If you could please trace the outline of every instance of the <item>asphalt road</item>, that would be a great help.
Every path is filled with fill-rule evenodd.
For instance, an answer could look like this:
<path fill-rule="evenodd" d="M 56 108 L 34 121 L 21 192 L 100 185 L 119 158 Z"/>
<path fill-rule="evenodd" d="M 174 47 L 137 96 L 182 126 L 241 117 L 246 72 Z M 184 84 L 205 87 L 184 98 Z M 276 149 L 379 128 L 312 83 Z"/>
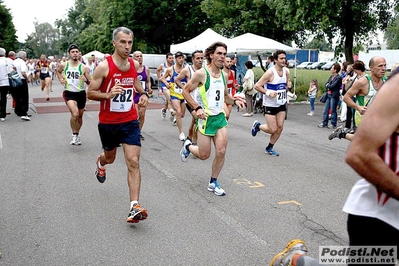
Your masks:
<path fill-rule="evenodd" d="M 248 119 L 234 109 L 229 122 L 229 141 L 225 164 L 218 181 L 228 194 L 220 198 L 206 190 L 213 158 L 203 161 L 190 156 L 187 163 L 182 163 L 179 156 L 181 147 L 176 126 L 161 118 L 159 108 L 148 110 L 144 127 L 140 164 L 142 176 L 140 204 L 148 210 L 149 218 L 137 224 L 126 224 L 129 205 L 125 163 L 122 150 L 118 150 L 116 161 L 107 167 L 107 181 L 100 185 L 95 176 L 95 158 L 102 151 L 97 129 L 97 111 L 85 111 L 81 137 L 83 146 L 70 146 L 71 133 L 68 113 L 33 113 L 31 122 L 24 122 L 14 115 L 9 99 L 8 110 L 11 114 L 4 123 L 0 123 L 0 253 L 0 265 L 264 265 L 293 238 L 303 238 L 307 243 L 311 256 L 318 257 L 319 245 L 347 245 L 346 216 L 341 210 L 351 188 L 359 176 L 342 160 L 349 143 L 344 140 L 327 140 L 330 130 L 316 127 L 321 121 L 322 105 L 316 105 L 316 116 L 308 117 L 309 104 L 291 104 L 282 136 L 275 146 L 281 156 L 273 157 L 263 152 L 270 136 L 261 132 L 253 138 L 250 129 L 254 120 L 265 121 L 260 113 Z M 30 88 L 30 98 L 44 98 L 44 94 L 36 85 Z M 61 85 L 55 84 L 51 97 L 59 97 L 62 92 Z M 185 133 L 191 118 L 188 112 L 183 120 Z M 50 101 L 39 106 L 64 105 Z M 152 98 L 152 103 L 162 103 L 162 98 Z"/>

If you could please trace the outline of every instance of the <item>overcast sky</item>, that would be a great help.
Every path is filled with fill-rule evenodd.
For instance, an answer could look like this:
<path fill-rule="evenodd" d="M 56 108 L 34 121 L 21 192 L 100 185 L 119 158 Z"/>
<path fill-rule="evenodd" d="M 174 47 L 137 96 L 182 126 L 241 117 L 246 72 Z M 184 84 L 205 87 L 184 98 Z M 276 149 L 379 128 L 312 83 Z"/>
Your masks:
<path fill-rule="evenodd" d="M 24 42 L 27 36 L 35 31 L 33 22 L 37 20 L 40 24 L 41 23 L 47 22 L 54 26 L 55 20 L 65 18 L 67 13 L 68 9 L 74 5 L 75 0 L 63 0 L 59 1 L 43 0 L 3 0 L 4 5 L 11 10 L 11 14 L 13 17 L 13 21 L 15 28 L 17 32 L 16 34 L 20 42 Z"/>

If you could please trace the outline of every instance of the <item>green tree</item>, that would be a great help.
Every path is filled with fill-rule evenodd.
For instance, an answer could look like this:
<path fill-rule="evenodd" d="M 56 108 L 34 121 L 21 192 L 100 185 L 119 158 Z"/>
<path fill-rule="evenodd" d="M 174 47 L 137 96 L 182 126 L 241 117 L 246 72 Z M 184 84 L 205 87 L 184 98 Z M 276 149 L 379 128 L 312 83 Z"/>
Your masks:
<path fill-rule="evenodd" d="M 207 17 L 215 24 L 212 28 L 227 37 L 234 37 L 249 32 L 277 40 L 277 41 L 284 42 L 291 41 L 294 31 L 285 29 L 276 23 L 276 16 L 275 9 L 270 6 L 270 1 L 258 0 L 203 0 L 201 6 L 202 10 L 206 13 Z"/>
<path fill-rule="evenodd" d="M 87 51 L 93 49 L 92 42 L 87 42 L 86 38 L 86 34 L 81 33 L 86 29 L 92 25 L 94 21 L 91 14 L 97 15 L 92 11 L 98 8 L 96 1 L 84 0 L 75 0 L 74 6 L 69 9 L 67 15 L 67 19 L 58 19 L 55 21 L 55 25 L 58 29 L 60 33 L 59 38 L 59 43 L 60 49 L 65 55 L 69 45 L 73 43 L 78 44 L 82 51 Z M 96 32 L 93 32 L 93 39 L 96 34 Z"/>
<path fill-rule="evenodd" d="M 388 26 L 385 32 L 384 36 L 384 40 L 386 41 L 388 50 L 389 49 L 399 49 L 399 6 L 398 6 L 395 17 L 394 18 Z"/>
<path fill-rule="evenodd" d="M 76 0 L 74 7 L 69 10 L 67 18 L 62 20 L 57 20 L 56 25 L 60 30 L 61 35 L 60 38 L 63 48 L 67 47 L 70 43 L 75 42 L 79 44 L 82 50 L 97 50 L 109 53 L 113 51 L 112 40 L 112 31 L 119 26 L 124 26 L 133 30 L 135 38 L 133 50 L 139 49 L 148 53 L 165 53 L 169 51 L 171 44 L 181 42 L 194 37 L 199 33 L 212 26 L 211 22 L 202 11 L 200 5 L 202 1 L 196 0 L 165 1 L 159 0 L 150 1 L 144 0 Z"/>
<path fill-rule="evenodd" d="M 29 35 L 26 41 L 27 44 L 33 52 L 35 57 L 39 57 L 41 54 L 45 54 L 46 56 L 55 55 L 59 55 L 58 42 L 59 38 L 59 34 L 58 29 L 53 28 L 53 26 L 47 22 L 43 23 L 38 23 L 36 20 L 34 23 L 35 28 L 35 32 Z"/>
<path fill-rule="evenodd" d="M 12 50 L 17 51 L 19 48 L 19 43 L 17 39 L 15 27 L 12 21 L 12 16 L 10 12 L 10 9 L 5 6 L 3 2 L 3 0 L 0 0 L 0 43 L 2 48 L 6 49 L 6 51 L 10 51 Z"/>
<path fill-rule="evenodd" d="M 332 43 L 327 42 L 324 36 L 315 36 L 311 41 L 304 45 L 304 48 L 307 49 L 317 49 L 320 51 L 333 51 L 331 44 Z"/>
<path fill-rule="evenodd" d="M 297 35 L 296 40 L 300 47 L 303 47 L 305 39 L 301 38 L 307 31 L 318 34 L 324 33 L 331 43 L 335 37 L 338 37 L 338 45 L 335 50 L 336 54 L 344 50 L 347 61 L 353 61 L 353 55 L 354 41 L 358 44 L 370 42 L 378 29 L 384 30 L 390 21 L 392 8 L 398 4 L 394 1 L 388 0 L 286 0 L 283 6 L 280 0 L 269 0 L 276 13 L 280 15 L 275 17 L 283 28 L 287 30 L 297 31 Z"/>

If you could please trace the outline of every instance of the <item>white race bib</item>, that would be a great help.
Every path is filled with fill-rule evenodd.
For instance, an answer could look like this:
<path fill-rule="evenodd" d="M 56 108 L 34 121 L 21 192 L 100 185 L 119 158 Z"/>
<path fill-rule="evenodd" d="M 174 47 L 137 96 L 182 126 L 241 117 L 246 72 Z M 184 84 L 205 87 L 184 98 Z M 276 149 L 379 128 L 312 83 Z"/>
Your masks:
<path fill-rule="evenodd" d="M 133 105 L 133 88 L 124 88 L 124 93 L 115 95 L 113 99 L 111 100 L 110 105 L 110 111 L 113 112 L 126 112 L 130 111 Z"/>
<path fill-rule="evenodd" d="M 211 90 L 209 93 L 208 104 L 208 108 L 211 110 L 217 110 L 222 108 L 223 106 L 223 102 L 220 100 L 222 100 L 221 93 L 224 93 L 224 91 L 218 90 Z"/>
<path fill-rule="evenodd" d="M 48 72 L 48 68 L 47 67 L 43 67 L 41 70 L 41 73 L 45 73 L 44 74 Z"/>
<path fill-rule="evenodd" d="M 286 102 L 287 94 L 286 90 L 280 90 L 276 91 L 277 93 L 276 100 L 276 104 L 280 105 L 284 105 Z"/>
<path fill-rule="evenodd" d="M 183 90 L 183 89 L 178 86 L 176 85 L 178 84 L 175 84 L 174 89 L 175 93 L 180 94 L 182 94 Z M 183 86 L 183 88 L 186 84 L 186 82 L 181 82 Z"/>
<path fill-rule="evenodd" d="M 146 82 L 144 81 L 140 81 L 142 86 L 142 89 L 145 91 L 147 91 L 146 86 Z"/>

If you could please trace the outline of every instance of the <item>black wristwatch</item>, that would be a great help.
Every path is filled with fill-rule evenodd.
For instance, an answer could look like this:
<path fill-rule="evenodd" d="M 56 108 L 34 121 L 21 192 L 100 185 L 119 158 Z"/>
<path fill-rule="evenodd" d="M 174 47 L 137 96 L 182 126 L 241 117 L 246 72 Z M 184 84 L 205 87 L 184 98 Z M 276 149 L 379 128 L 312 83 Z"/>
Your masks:
<path fill-rule="evenodd" d="M 148 92 L 144 91 L 144 92 L 140 94 L 142 95 L 146 95 L 148 99 L 149 97 Z"/>

